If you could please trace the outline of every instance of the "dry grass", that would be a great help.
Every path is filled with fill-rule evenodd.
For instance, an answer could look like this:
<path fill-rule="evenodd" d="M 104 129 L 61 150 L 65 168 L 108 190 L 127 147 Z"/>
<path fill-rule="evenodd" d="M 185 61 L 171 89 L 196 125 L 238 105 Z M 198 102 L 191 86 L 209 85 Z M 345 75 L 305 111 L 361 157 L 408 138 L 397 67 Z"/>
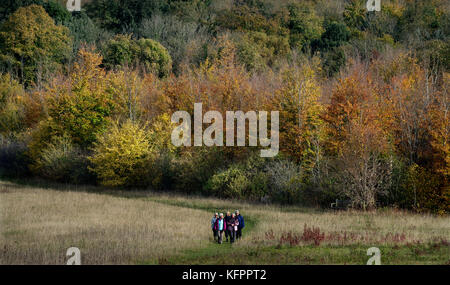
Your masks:
<path fill-rule="evenodd" d="M 205 211 L 170 206 L 142 200 L 122 198 L 90 193 L 46 190 L 37 188 L 23 187 L 0 181 L 0 205 L 1 209 L 0 226 L 0 264 L 65 264 L 67 259 L 65 255 L 68 248 L 74 246 L 80 248 L 82 264 L 118 264 L 131 263 L 142 260 L 151 260 L 180 253 L 182 249 L 205 246 L 210 236 L 208 221 L 210 217 Z"/>
<path fill-rule="evenodd" d="M 324 234 L 324 238 L 323 242 L 329 244 L 351 244 L 355 243 L 366 244 L 372 246 L 377 246 L 390 244 L 423 243 L 439 240 L 447 240 L 450 235 L 450 221 L 448 217 L 438 217 L 427 215 L 422 215 L 412 214 L 401 211 L 388 211 L 383 213 L 377 212 L 364 213 L 358 212 L 344 212 L 315 214 L 311 213 L 294 213 L 272 212 L 266 216 L 266 223 L 261 224 L 256 228 L 259 233 L 258 240 L 264 237 L 266 233 L 273 231 L 277 240 L 280 234 L 292 231 L 295 233 L 303 234 L 305 225 L 310 228 L 317 228 Z M 256 214 L 264 215 L 264 210 Z"/>

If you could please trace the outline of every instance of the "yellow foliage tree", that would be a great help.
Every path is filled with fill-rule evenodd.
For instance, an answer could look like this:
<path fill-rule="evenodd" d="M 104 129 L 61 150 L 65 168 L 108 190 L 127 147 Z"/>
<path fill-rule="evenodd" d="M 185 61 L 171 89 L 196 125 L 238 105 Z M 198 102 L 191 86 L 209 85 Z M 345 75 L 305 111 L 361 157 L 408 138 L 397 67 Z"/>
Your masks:
<path fill-rule="evenodd" d="M 50 75 L 61 66 L 61 62 L 69 57 L 72 45 L 69 29 L 60 25 L 55 25 L 54 21 L 46 12 L 42 6 L 36 5 L 29 5 L 31 6 L 18 8 L 7 20 L 2 23 L 0 30 L 0 63 L 18 73 L 24 83 L 29 84 L 35 80 L 39 81 Z"/>
<path fill-rule="evenodd" d="M 165 113 L 155 118 L 149 130 L 149 137 L 150 143 L 153 149 L 157 150 L 159 152 L 164 152 L 173 153 L 176 151 L 177 147 L 172 144 L 171 139 L 171 133 L 175 125 L 171 122 L 171 118 L 169 114 Z"/>
<path fill-rule="evenodd" d="M 113 114 L 115 118 L 120 120 L 129 119 L 136 122 L 142 113 L 141 100 L 143 89 L 143 81 L 136 70 L 129 70 L 125 68 L 114 72 L 110 72 L 107 77 L 108 83 L 107 82 L 106 92 L 110 94 L 111 98 L 115 103 L 115 109 Z"/>
<path fill-rule="evenodd" d="M 291 68 L 284 71 L 282 87 L 278 90 L 274 101 L 275 109 L 280 110 L 280 149 L 300 161 L 304 170 L 309 174 L 320 160 L 322 155 L 322 145 L 324 137 L 323 121 L 321 117 L 324 108 L 320 101 L 321 97 L 321 90 L 316 78 L 317 62 L 304 65 L 297 69 Z"/>
<path fill-rule="evenodd" d="M 148 133 L 138 124 L 129 120 L 121 125 L 115 122 L 102 137 L 101 135 L 98 140 L 94 145 L 93 154 L 89 159 L 93 165 L 90 170 L 94 172 L 99 179 L 101 184 L 107 186 L 134 186 L 146 183 L 146 172 L 153 155 L 154 151 L 149 140 Z"/>
<path fill-rule="evenodd" d="M 8 73 L 4 74 L 0 74 L 0 134 L 10 134 L 19 131 L 24 127 L 25 107 L 23 100 L 25 93 L 22 85 L 11 77 Z"/>
<path fill-rule="evenodd" d="M 84 147 L 90 146 L 96 139 L 97 134 L 104 130 L 114 109 L 118 106 L 112 99 L 112 95 L 106 92 L 106 78 L 105 71 L 100 66 L 102 59 L 100 55 L 87 49 L 81 49 L 79 52 L 79 59 L 74 65 L 73 71 L 70 76 L 62 81 L 55 79 L 47 90 L 46 93 L 48 100 L 48 123 L 53 126 L 53 129 L 59 129 L 61 133 L 66 133 L 70 135 L 74 143 Z"/>

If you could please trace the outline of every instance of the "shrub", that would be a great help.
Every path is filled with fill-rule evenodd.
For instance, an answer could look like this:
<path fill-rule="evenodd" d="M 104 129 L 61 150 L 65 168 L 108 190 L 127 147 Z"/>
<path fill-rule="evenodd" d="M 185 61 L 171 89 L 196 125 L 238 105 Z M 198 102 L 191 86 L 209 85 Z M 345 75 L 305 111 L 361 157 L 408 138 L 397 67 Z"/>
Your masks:
<path fill-rule="evenodd" d="M 271 160 L 267 158 L 260 157 L 259 151 L 250 153 L 247 159 L 241 163 L 247 176 L 248 180 L 248 188 L 247 186 L 244 192 L 243 195 L 246 199 L 257 201 L 261 201 L 266 197 L 269 190 L 269 181 L 267 173 L 265 171 L 266 166 Z"/>
<path fill-rule="evenodd" d="M 308 242 L 312 241 L 313 242 L 315 246 L 319 246 L 321 242 L 325 239 L 325 233 L 320 231 L 320 229 L 318 226 L 317 228 L 313 226 L 314 227 L 308 227 L 305 223 L 303 233 L 301 237 L 302 240 Z"/>
<path fill-rule="evenodd" d="M 174 160 L 175 162 L 176 153 L 180 150 L 171 143 L 171 132 L 173 124 L 169 115 L 167 114 L 162 114 L 154 119 L 151 126 L 148 131 L 149 142 L 155 153 L 155 157 L 150 162 L 149 169 L 152 170 L 148 173 L 153 189 L 170 189 L 173 185 L 176 174 Z"/>
<path fill-rule="evenodd" d="M 279 241 L 279 245 L 282 245 L 288 243 L 291 247 L 299 245 L 300 241 L 300 235 L 296 233 L 289 231 L 291 232 L 284 232 L 282 233 Z"/>
<path fill-rule="evenodd" d="M 279 160 L 271 163 L 267 166 L 266 171 L 268 176 L 269 190 L 269 196 L 272 201 L 276 202 L 292 204 L 292 203 L 299 202 L 302 196 L 301 172 L 301 168 L 293 162 L 288 160 Z"/>
<path fill-rule="evenodd" d="M 260 201 L 268 194 L 268 177 L 265 168 L 269 160 L 269 159 L 260 157 L 259 151 L 253 151 L 246 154 L 247 158 L 241 158 L 240 161 L 230 165 L 228 168 L 219 170 L 208 180 L 204 188 L 207 193 L 226 198 L 244 198 L 249 200 Z M 222 163 L 218 165 L 224 165 Z"/>
<path fill-rule="evenodd" d="M 171 70 L 172 66 L 172 60 L 166 48 L 160 44 L 160 43 L 150 39 L 146 39 L 142 38 L 137 41 L 137 45 L 139 48 L 139 52 L 137 58 L 137 62 L 143 66 L 147 72 L 152 72 L 156 73 L 159 77 L 163 77 L 168 76 Z"/>
<path fill-rule="evenodd" d="M 28 166 L 30 161 L 27 155 L 26 156 L 27 148 L 26 143 L 20 140 L 4 138 L 4 137 L 0 135 L 0 176 L 13 177 L 15 178 L 27 176 L 30 172 Z"/>
<path fill-rule="evenodd" d="M 210 193 L 222 198 L 242 198 L 245 191 L 249 184 L 249 182 L 243 170 L 234 165 L 229 168 L 214 175 L 209 179 L 205 187 L 206 191 L 210 192 Z"/>
<path fill-rule="evenodd" d="M 266 174 L 262 172 L 257 172 L 257 173 L 253 175 L 249 178 L 248 187 L 245 189 L 244 194 L 245 198 L 250 200 L 257 201 L 262 201 L 267 194 L 269 190 L 268 185 L 269 180 Z"/>
<path fill-rule="evenodd" d="M 149 141 L 147 132 L 136 123 L 128 121 L 121 125 L 114 123 L 103 136 L 100 136 L 98 140 L 94 145 L 93 152 L 89 159 L 93 165 L 90 169 L 96 174 L 102 185 L 109 186 L 144 186 L 148 185 L 148 177 L 146 174 L 150 161 L 154 156 L 154 152 Z"/>
<path fill-rule="evenodd" d="M 224 153 L 223 149 L 212 147 L 198 147 L 200 148 L 195 148 L 190 152 L 186 153 L 181 157 L 175 161 L 176 175 L 176 183 L 175 188 L 180 191 L 187 192 L 199 192 L 203 191 L 210 195 L 204 187 L 209 179 L 222 167 L 226 166 L 228 162 Z"/>
<path fill-rule="evenodd" d="M 55 137 L 40 154 L 39 158 L 33 163 L 33 169 L 36 173 L 44 178 L 60 182 L 67 182 L 76 184 L 92 182 L 94 178 L 87 168 L 88 162 L 86 155 L 84 155 L 78 147 L 74 145 L 68 136 L 63 136 L 61 137 Z"/>
<path fill-rule="evenodd" d="M 62 136 L 65 134 L 59 130 L 60 129 L 55 127 L 51 120 L 44 120 L 39 122 L 39 124 L 36 128 L 32 130 L 31 134 L 31 138 L 28 142 L 27 146 L 28 150 L 27 149 L 27 154 L 32 161 L 37 161 L 41 155 L 42 151 L 47 148 L 48 144 L 52 141 L 54 137 Z"/>
<path fill-rule="evenodd" d="M 160 190 L 172 190 L 172 186 L 175 184 L 176 170 L 174 160 L 174 156 L 169 152 L 163 152 L 156 155 L 155 159 L 150 162 L 149 168 L 151 171 L 149 174 L 150 183 L 153 189 Z"/>
<path fill-rule="evenodd" d="M 408 165 L 402 160 L 398 157 L 393 156 L 390 157 L 388 162 L 390 166 L 390 176 L 387 184 L 386 191 L 386 195 L 379 195 L 378 200 L 381 206 L 391 206 L 405 208 L 410 208 L 413 203 L 411 197 L 409 189 L 405 189 L 405 184 L 407 183 L 408 173 Z"/>
<path fill-rule="evenodd" d="M 252 152 L 246 159 L 230 165 L 228 168 L 217 171 L 206 183 L 204 190 L 207 194 L 225 198 L 244 198 L 248 200 L 259 201 L 265 201 L 270 200 L 274 202 L 285 203 L 290 203 L 303 202 L 304 198 L 301 170 L 300 166 L 290 161 L 278 157 L 271 159 L 259 157 L 259 152 Z"/>
<path fill-rule="evenodd" d="M 436 174 L 416 164 L 412 164 L 408 170 L 405 188 L 409 195 L 412 207 L 419 211 L 430 211 L 434 213 L 444 214 L 450 212 L 450 188 L 441 175 Z"/>
<path fill-rule="evenodd" d="M 103 55 L 103 63 L 106 67 L 110 69 L 114 68 L 119 67 L 126 64 L 131 65 L 133 64 L 134 57 L 132 49 L 134 47 L 133 42 L 130 35 L 122 35 L 118 34 L 113 38 L 108 41 L 102 51 Z"/>

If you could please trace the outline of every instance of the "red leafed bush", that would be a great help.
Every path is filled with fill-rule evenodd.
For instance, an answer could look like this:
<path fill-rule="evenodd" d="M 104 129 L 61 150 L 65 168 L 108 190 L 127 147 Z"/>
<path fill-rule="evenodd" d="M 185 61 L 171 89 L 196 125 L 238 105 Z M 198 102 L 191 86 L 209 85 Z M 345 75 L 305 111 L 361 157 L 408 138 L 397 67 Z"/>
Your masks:
<path fill-rule="evenodd" d="M 304 241 L 309 242 L 313 241 L 316 246 L 320 245 L 320 244 L 325 238 L 325 233 L 320 231 L 320 228 L 318 227 L 308 227 L 305 223 L 304 227 L 303 234 L 301 237 L 301 240 Z"/>
<path fill-rule="evenodd" d="M 295 233 L 291 232 L 285 232 L 284 234 L 283 232 L 280 238 L 280 245 L 286 243 L 287 243 L 291 246 L 295 246 L 299 244 L 301 239 L 299 235 Z"/>

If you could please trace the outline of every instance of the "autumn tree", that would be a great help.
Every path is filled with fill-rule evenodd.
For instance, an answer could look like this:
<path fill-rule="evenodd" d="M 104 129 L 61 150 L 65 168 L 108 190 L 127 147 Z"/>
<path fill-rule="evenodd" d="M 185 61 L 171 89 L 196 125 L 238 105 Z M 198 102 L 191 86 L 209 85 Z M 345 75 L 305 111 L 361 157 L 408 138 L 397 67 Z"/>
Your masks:
<path fill-rule="evenodd" d="M 116 107 L 112 115 L 117 119 L 121 121 L 128 119 L 132 121 L 136 121 L 140 118 L 142 111 L 141 105 L 140 105 L 143 92 L 143 81 L 136 70 L 132 70 L 125 68 L 114 72 L 110 72 L 107 77 L 107 86 L 105 91 L 109 94 L 114 102 Z"/>
<path fill-rule="evenodd" d="M 204 111 L 211 110 L 216 110 L 222 112 L 224 117 L 226 111 L 233 110 L 257 110 L 256 106 L 263 103 L 261 99 L 255 92 L 250 82 L 250 75 L 245 69 L 245 67 L 237 62 L 236 47 L 232 41 L 226 38 L 219 39 L 220 51 L 215 58 L 206 60 L 197 67 L 188 69 L 177 77 L 171 76 L 166 80 L 160 83 L 162 93 L 155 104 L 161 112 L 170 111 L 172 112 L 182 110 L 193 112 L 194 103 L 202 102 Z"/>
<path fill-rule="evenodd" d="M 430 142 L 432 149 L 432 164 L 431 168 L 434 175 L 439 182 L 433 185 L 423 202 L 428 201 L 430 208 L 441 214 L 450 212 L 450 188 L 449 184 L 450 176 L 450 125 L 449 112 L 448 91 L 450 80 L 449 74 L 445 74 L 444 81 L 443 90 L 437 94 L 436 98 L 429 114 L 431 119 L 430 128 Z"/>
<path fill-rule="evenodd" d="M 429 71 L 420 67 L 417 60 L 409 55 L 401 55 L 394 60 L 385 63 L 378 71 L 384 83 L 381 83 L 382 91 L 380 110 L 385 135 L 389 140 L 392 149 L 405 165 L 403 176 L 407 179 L 402 182 L 404 206 L 420 210 L 430 210 L 436 212 L 446 211 L 445 205 L 449 195 L 448 182 L 448 120 L 447 115 L 448 103 L 445 80 L 444 84 L 440 87 Z"/>
<path fill-rule="evenodd" d="M 91 169 L 100 179 L 101 184 L 108 186 L 135 186 L 145 184 L 148 164 L 152 156 L 152 148 L 146 130 L 138 124 L 131 121 L 127 121 L 122 124 L 115 123 L 110 126 L 107 132 L 99 137 L 98 141 L 94 145 L 94 154 L 89 158 L 93 165 Z"/>
<path fill-rule="evenodd" d="M 327 139 L 326 148 L 327 155 L 334 160 L 340 192 L 351 200 L 354 206 L 364 209 L 374 208 L 380 195 L 386 193 L 392 168 L 386 159 L 389 148 L 389 142 L 384 131 L 380 108 L 380 97 L 377 87 L 373 82 L 372 74 L 361 65 L 356 64 L 351 70 L 349 74 L 340 79 L 334 89 L 331 97 L 331 101 L 323 117 L 326 124 Z"/>
<path fill-rule="evenodd" d="M 258 103 L 258 98 L 255 98 L 252 87 L 250 84 L 250 74 L 246 72 L 244 66 L 237 61 L 236 45 L 228 39 L 224 37 L 219 40 L 220 51 L 216 58 L 210 61 L 206 61 L 197 68 L 193 70 L 193 75 L 197 83 L 198 93 L 196 101 L 203 100 L 209 105 L 209 108 L 218 110 L 224 112 L 230 110 L 241 110 L 246 111 L 256 109 L 254 108 Z"/>
<path fill-rule="evenodd" d="M 24 128 L 25 108 L 23 102 L 23 98 L 25 94 L 23 87 L 19 82 L 11 78 L 11 76 L 7 73 L 5 74 L 0 74 L 0 134 L 7 135 L 15 132 L 20 131 Z"/>
<path fill-rule="evenodd" d="M 430 120 L 429 113 L 431 109 L 435 94 L 432 87 L 427 85 L 426 79 L 424 71 L 415 63 L 409 71 L 393 78 L 392 83 L 391 91 L 388 96 L 393 114 L 394 125 L 391 130 L 394 134 L 395 142 L 398 151 L 408 159 L 410 163 L 426 163 L 429 149 L 430 149 L 429 138 Z"/>
<path fill-rule="evenodd" d="M 450 176 L 450 122 L 448 90 L 450 86 L 450 74 L 445 74 L 444 84 L 443 89 L 437 97 L 437 99 L 431 110 L 431 126 L 430 130 L 431 136 L 431 146 L 433 147 L 434 161 L 433 169 L 438 173 L 442 174 L 447 180 Z"/>
<path fill-rule="evenodd" d="M 326 123 L 326 130 L 328 139 L 326 143 L 326 148 L 328 155 L 336 156 L 342 152 L 342 147 L 351 131 L 351 122 L 359 117 L 363 111 L 361 107 L 366 101 L 370 95 L 371 91 L 366 84 L 367 82 L 358 74 L 358 70 L 347 76 L 339 79 L 337 86 L 335 86 L 331 97 L 331 101 L 327 108 L 323 118 Z"/>
<path fill-rule="evenodd" d="M 74 69 L 68 78 L 64 78 L 56 77 L 45 93 L 48 103 L 48 116 L 45 120 L 41 121 L 39 126 L 34 133 L 34 138 L 31 144 L 30 149 L 34 156 L 40 152 L 51 139 L 54 136 L 59 136 L 68 135 L 72 140 L 72 142 L 84 148 L 88 147 L 97 139 L 97 135 L 105 129 L 115 106 L 110 94 L 106 90 L 106 84 L 105 73 L 103 69 L 99 67 L 102 59 L 101 56 L 85 49 L 79 51 L 79 60 L 74 65 Z"/>
<path fill-rule="evenodd" d="M 280 110 L 281 119 L 280 126 L 280 149 L 299 161 L 307 174 L 311 174 L 320 161 L 323 154 L 322 146 L 324 139 L 323 122 L 321 115 L 324 109 L 320 101 L 321 97 L 321 90 L 319 86 L 316 71 L 320 63 L 314 61 L 299 67 L 287 69 L 284 73 L 283 82 L 281 89 L 277 91 L 277 95 L 274 101 L 275 109 Z"/>
<path fill-rule="evenodd" d="M 47 78 L 49 74 L 55 72 L 69 55 L 72 47 L 68 29 L 65 26 L 55 25 L 54 21 L 45 11 L 41 6 L 35 5 L 31 5 L 27 7 L 22 7 L 8 17 L 6 21 L 2 23 L 0 35 L 0 61 L 3 69 L 16 73 L 23 83 L 29 84 L 37 80 L 39 81 Z"/>
<path fill-rule="evenodd" d="M 383 157 L 388 148 L 388 145 L 381 128 L 376 108 L 365 106 L 364 111 L 359 114 L 361 115 L 349 122 L 349 132 L 342 146 L 341 152 L 337 159 L 337 165 L 339 169 L 339 176 L 338 180 L 342 183 L 340 191 L 351 200 L 354 206 L 365 210 L 375 208 L 377 202 L 381 195 L 387 194 L 388 187 L 391 173 L 391 166 Z"/>

